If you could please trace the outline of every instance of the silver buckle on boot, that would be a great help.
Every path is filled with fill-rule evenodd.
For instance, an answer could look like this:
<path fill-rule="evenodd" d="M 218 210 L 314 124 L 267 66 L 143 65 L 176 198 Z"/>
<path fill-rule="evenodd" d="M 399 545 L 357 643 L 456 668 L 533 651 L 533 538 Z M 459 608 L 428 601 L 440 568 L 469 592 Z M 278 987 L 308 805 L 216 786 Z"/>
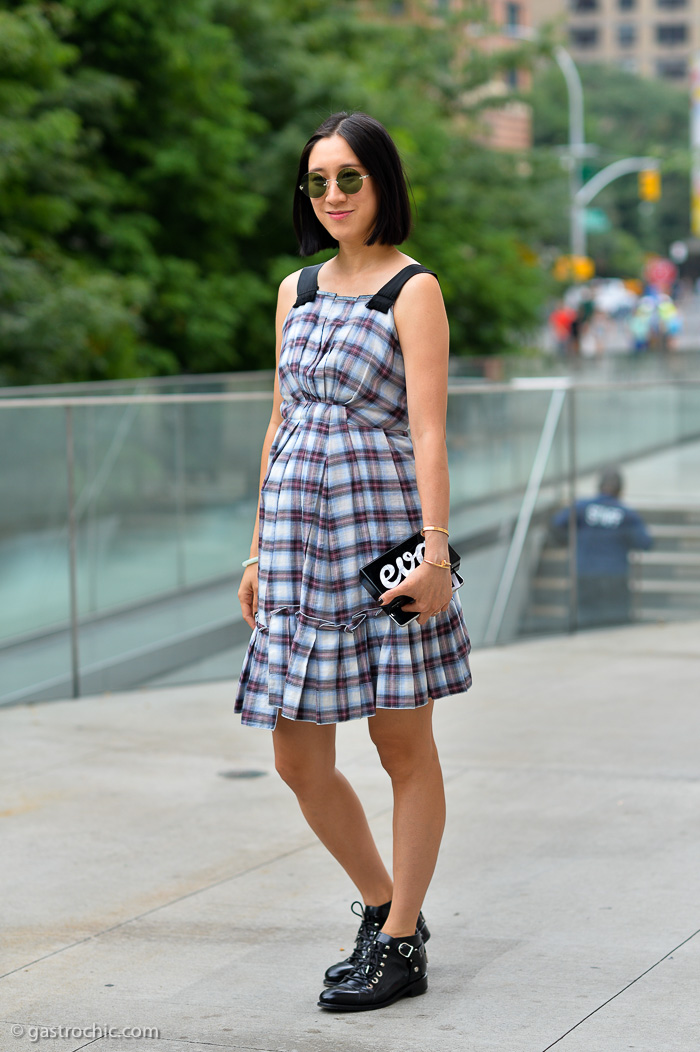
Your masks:
<path fill-rule="evenodd" d="M 405 942 L 402 942 L 397 948 L 398 953 L 404 957 L 409 959 L 416 948 Z M 404 952 L 403 947 L 407 948 L 409 952 Z"/>

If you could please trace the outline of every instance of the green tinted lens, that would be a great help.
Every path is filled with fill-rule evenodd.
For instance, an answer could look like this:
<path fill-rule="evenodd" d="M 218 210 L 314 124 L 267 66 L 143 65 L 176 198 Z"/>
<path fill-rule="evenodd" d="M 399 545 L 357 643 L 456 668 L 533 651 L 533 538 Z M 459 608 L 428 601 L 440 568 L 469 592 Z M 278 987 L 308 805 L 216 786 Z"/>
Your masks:
<path fill-rule="evenodd" d="M 359 172 L 353 169 L 345 169 L 339 173 L 337 180 L 338 188 L 345 194 L 353 194 L 357 193 L 362 189 L 363 183 L 363 179 Z"/>
<path fill-rule="evenodd" d="M 301 186 L 304 193 L 311 198 L 317 198 L 324 195 L 326 187 L 326 181 L 319 173 L 309 173 L 303 177 Z"/>

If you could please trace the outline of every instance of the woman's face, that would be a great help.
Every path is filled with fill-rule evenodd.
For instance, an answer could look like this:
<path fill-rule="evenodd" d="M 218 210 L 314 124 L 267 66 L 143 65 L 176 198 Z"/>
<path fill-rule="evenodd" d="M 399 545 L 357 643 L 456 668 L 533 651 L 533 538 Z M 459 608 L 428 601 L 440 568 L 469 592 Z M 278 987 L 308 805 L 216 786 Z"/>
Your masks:
<path fill-rule="evenodd" d="M 335 134 L 314 144 L 309 156 L 308 171 L 318 172 L 325 178 L 334 180 L 342 169 L 350 167 L 355 169 L 362 175 L 369 174 L 369 178 L 363 180 L 361 190 L 354 194 L 344 194 L 335 182 L 329 183 L 323 197 L 310 199 L 319 223 L 339 242 L 364 242 L 375 224 L 379 202 L 378 193 L 371 176 L 342 136 Z"/>

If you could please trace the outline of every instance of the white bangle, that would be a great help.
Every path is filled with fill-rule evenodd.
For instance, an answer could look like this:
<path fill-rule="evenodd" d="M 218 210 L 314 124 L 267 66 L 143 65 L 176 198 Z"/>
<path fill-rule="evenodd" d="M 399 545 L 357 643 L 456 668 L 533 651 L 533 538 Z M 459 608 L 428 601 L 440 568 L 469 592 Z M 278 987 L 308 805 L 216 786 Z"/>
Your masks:
<path fill-rule="evenodd" d="M 256 557 L 251 557 L 248 559 L 242 562 L 242 566 L 246 567 L 256 562 L 258 562 L 258 556 L 254 556 Z"/>

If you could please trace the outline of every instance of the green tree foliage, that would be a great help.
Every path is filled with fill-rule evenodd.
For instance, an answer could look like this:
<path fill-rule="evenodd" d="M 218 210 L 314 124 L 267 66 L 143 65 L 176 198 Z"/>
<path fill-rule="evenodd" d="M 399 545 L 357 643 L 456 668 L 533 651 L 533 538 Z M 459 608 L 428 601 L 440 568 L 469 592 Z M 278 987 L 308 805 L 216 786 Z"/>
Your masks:
<path fill-rule="evenodd" d="M 690 210 L 688 128 L 688 99 L 686 91 L 662 81 L 643 78 L 612 67 L 580 64 L 585 101 L 586 141 L 599 147 L 599 153 L 586 162 L 584 179 L 618 159 L 631 156 L 652 156 L 660 159 L 663 185 L 662 199 L 650 207 L 640 206 L 636 175 L 625 176 L 606 187 L 592 205 L 604 209 L 613 225 L 609 233 L 589 234 L 589 252 L 594 256 L 599 274 L 629 272 L 640 268 L 644 250 L 666 255 L 670 242 L 688 236 Z M 568 142 L 568 109 L 561 72 L 552 66 L 539 70 L 531 94 L 535 148 L 562 147 Z M 563 211 L 552 210 L 547 233 L 549 239 L 563 248 L 567 246 L 568 234 Z M 566 194 L 566 178 L 563 173 L 560 180 L 561 193 Z"/>
<path fill-rule="evenodd" d="M 333 110 L 367 110 L 385 123 L 398 142 L 413 186 L 418 220 L 413 237 L 403 248 L 439 272 L 451 320 L 454 353 L 491 353 L 510 348 L 536 320 L 544 280 L 530 250 L 538 245 L 542 191 L 550 177 L 546 162 L 493 152 L 476 142 L 473 92 L 509 59 L 473 50 L 456 63 L 454 42 L 462 26 L 433 20 L 420 26 L 392 16 L 389 4 L 373 4 L 374 16 L 353 0 L 89 0 L 18 4 L 0 1 L 0 346 L 0 374 L 7 383 L 269 367 L 274 363 L 273 318 L 277 282 L 300 264 L 291 223 L 291 197 L 300 148 L 317 125 Z"/>
<path fill-rule="evenodd" d="M 106 73 L 125 87 L 118 108 L 97 112 L 87 92 L 75 103 L 83 122 L 102 138 L 95 171 L 98 180 L 110 193 L 84 214 L 76 232 L 94 259 L 120 272 L 138 275 L 149 282 L 151 294 L 143 316 L 150 339 L 160 348 L 175 356 L 179 371 L 214 371 L 238 365 L 237 343 L 244 318 L 266 292 L 249 272 L 240 252 L 240 240 L 253 231 L 265 199 L 247 177 L 246 168 L 261 121 L 250 109 L 248 95 L 240 83 L 241 50 L 228 29 L 214 21 L 214 4 L 206 0 L 68 0 L 74 15 L 68 37 L 82 52 L 81 77 Z"/>
<path fill-rule="evenodd" d="M 133 281 L 60 251 L 60 238 L 70 232 L 87 201 L 100 191 L 84 161 L 90 147 L 79 118 L 63 98 L 69 80 L 65 70 L 76 60 L 76 50 L 60 40 L 44 13 L 36 6 L 20 6 L 13 12 L 0 9 L 0 227 L 0 369 L 4 382 L 48 382 L 66 379 L 97 379 L 150 373 L 156 364 L 144 354 L 139 341 L 138 309 L 144 290 Z"/>

